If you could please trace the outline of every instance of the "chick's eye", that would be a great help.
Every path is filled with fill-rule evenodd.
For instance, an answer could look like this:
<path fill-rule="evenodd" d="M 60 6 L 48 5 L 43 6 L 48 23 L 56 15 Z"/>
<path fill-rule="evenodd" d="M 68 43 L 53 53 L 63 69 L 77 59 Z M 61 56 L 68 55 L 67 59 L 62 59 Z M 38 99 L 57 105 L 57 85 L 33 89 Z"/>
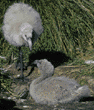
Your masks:
<path fill-rule="evenodd" d="M 25 35 L 25 36 L 27 40 L 27 35 Z"/>
<path fill-rule="evenodd" d="M 30 39 L 26 36 L 28 35 L 25 35 L 26 39 L 28 40 Z"/>

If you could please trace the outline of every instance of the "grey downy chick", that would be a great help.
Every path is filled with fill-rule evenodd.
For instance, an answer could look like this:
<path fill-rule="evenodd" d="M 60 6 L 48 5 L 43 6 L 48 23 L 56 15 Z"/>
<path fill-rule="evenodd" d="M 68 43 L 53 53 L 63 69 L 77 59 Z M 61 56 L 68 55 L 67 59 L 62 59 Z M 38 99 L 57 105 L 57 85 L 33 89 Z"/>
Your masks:
<path fill-rule="evenodd" d="M 40 71 L 41 75 L 41 76 L 34 80 L 32 82 L 30 85 L 30 93 L 31 97 L 35 100 L 36 103 L 52 105 L 60 103 L 70 103 L 74 101 L 79 101 L 82 97 L 86 97 L 90 96 L 90 91 L 88 87 L 88 86 L 84 85 L 86 86 L 80 86 L 74 79 L 70 79 L 66 77 L 63 76 L 59 77 L 52 77 L 52 76 L 54 73 L 54 67 L 50 62 L 45 59 L 43 60 L 37 60 L 34 62 L 37 66 Z"/>

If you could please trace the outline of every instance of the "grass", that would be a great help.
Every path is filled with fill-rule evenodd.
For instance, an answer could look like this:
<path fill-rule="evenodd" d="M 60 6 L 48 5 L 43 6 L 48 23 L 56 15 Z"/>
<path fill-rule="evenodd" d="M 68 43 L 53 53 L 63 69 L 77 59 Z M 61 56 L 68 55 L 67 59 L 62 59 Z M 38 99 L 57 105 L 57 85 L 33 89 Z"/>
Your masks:
<path fill-rule="evenodd" d="M 94 0 L 90 0 L 93 2 L 94 2 Z"/>
<path fill-rule="evenodd" d="M 43 25 L 44 27 L 44 31 L 33 47 L 32 52 L 41 51 L 41 50 L 50 51 L 61 51 L 72 58 L 76 57 L 77 53 L 76 48 L 80 48 L 83 53 L 86 51 L 87 47 L 92 46 L 93 46 L 93 43 L 94 39 L 92 35 L 93 30 L 93 26 L 92 24 L 94 21 L 94 15 L 93 17 L 94 9 L 93 4 L 87 0 L 82 2 L 79 0 L 78 1 L 74 0 L 70 1 L 60 0 L 55 0 L 54 3 L 52 1 L 48 0 L 42 0 L 38 1 L 34 0 L 35 1 L 30 0 L 30 2 L 25 1 L 22 0 L 22 2 L 28 3 L 30 6 L 32 3 L 33 8 L 34 8 L 40 13 L 42 20 Z M 8 57 L 13 54 L 15 57 L 18 56 L 18 51 L 16 47 L 10 45 L 4 39 L 2 32 L 1 31 L 1 36 L 2 36 L 0 40 L 1 41 L 0 43 L 1 47 L 0 49 L 1 55 Z M 7 2 L 1 2 L 2 6 L 1 7 L 1 24 L 0 26 L 2 26 L 3 18 L 4 14 L 6 11 L 6 9 L 14 2 L 5 1 Z M 23 48 L 24 57 L 28 62 L 28 57 L 29 53 L 30 53 L 28 48 Z M 15 2 L 17 2 L 16 0 Z M 69 5 L 66 5 L 67 4 Z M 28 54 L 25 54 L 26 53 Z"/>

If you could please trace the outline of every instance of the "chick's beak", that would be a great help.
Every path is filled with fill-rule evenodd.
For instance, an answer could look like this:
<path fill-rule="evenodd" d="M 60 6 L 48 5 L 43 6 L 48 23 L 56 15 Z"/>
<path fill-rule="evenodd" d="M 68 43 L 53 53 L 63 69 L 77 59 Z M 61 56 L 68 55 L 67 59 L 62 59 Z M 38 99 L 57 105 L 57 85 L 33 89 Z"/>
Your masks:
<path fill-rule="evenodd" d="M 31 38 L 26 39 L 28 38 L 24 35 L 22 36 L 24 40 L 28 43 L 29 49 L 32 50 L 32 43 Z"/>
<path fill-rule="evenodd" d="M 32 42 L 30 37 L 27 41 L 29 46 L 29 49 L 32 50 Z"/>

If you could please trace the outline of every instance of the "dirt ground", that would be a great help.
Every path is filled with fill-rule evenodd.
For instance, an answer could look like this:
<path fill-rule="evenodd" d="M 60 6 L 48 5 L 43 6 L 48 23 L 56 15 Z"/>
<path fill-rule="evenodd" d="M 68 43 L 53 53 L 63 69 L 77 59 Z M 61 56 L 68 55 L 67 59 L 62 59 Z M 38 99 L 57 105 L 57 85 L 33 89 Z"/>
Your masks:
<path fill-rule="evenodd" d="M 2 110 L 92 110 L 94 109 L 94 79 L 91 77 L 82 76 L 76 77 L 77 74 L 80 74 L 80 72 L 83 68 L 84 69 L 86 68 L 82 66 L 77 67 L 79 66 L 67 66 L 61 65 L 63 66 L 57 66 L 59 67 L 55 68 L 54 76 L 52 77 L 61 76 L 66 76 L 70 78 L 74 78 L 79 83 L 81 79 L 84 79 L 87 83 L 88 87 L 89 86 L 91 94 L 91 97 L 84 99 L 79 102 L 75 102 L 70 104 L 58 104 L 53 106 L 43 105 L 35 103 L 35 102 L 32 98 L 29 93 L 29 87 L 31 82 L 36 78 L 40 76 L 40 73 L 37 67 L 34 67 L 34 71 L 33 68 L 29 67 L 28 66 L 27 70 L 24 70 L 24 73 L 25 77 L 29 79 L 29 81 L 25 81 L 23 82 L 15 79 L 18 77 L 16 76 L 21 74 L 21 71 L 16 69 L 15 70 L 15 65 L 13 64 L 8 70 L 11 76 L 14 80 L 14 81 L 11 85 L 12 91 L 15 93 L 11 93 L 13 94 L 9 96 L 10 91 L 6 92 L 1 92 L 0 97 L 0 98 L 2 97 L 4 98 L 0 100 L 2 104 L 1 103 L 2 107 L 1 105 Z M 12 109 L 11 108 L 8 103 L 9 103 L 7 99 L 9 97 L 11 97 L 11 101 L 14 101 L 10 104 L 12 107 Z M 5 109 L 4 109 L 5 105 L 5 104 L 3 106 L 3 102 L 5 103 L 7 101 L 8 107 L 7 104 Z M 12 103 L 15 103 L 14 106 Z M 7 67 L 10 65 L 5 66 Z M 21 98 L 17 97 L 20 96 Z"/>

